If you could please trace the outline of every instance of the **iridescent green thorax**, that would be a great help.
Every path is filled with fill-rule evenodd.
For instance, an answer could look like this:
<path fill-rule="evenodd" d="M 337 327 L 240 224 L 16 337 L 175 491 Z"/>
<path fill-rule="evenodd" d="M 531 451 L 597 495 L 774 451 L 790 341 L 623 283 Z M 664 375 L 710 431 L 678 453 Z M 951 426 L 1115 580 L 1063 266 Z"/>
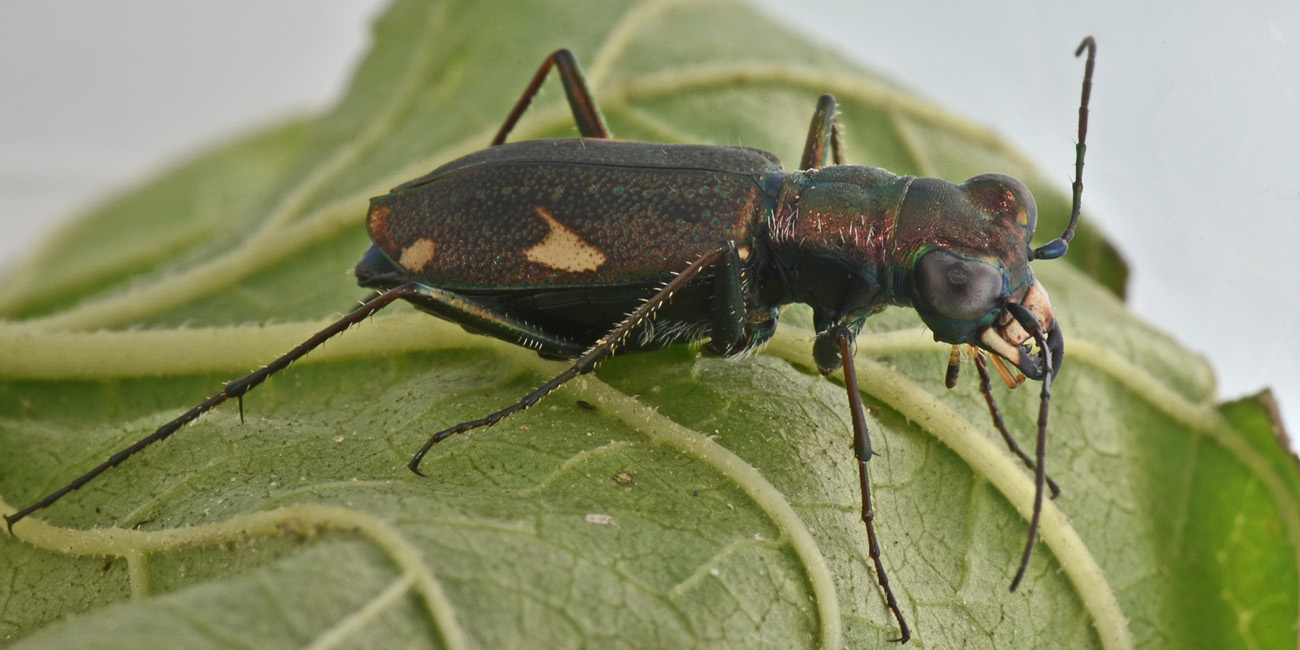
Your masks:
<path fill-rule="evenodd" d="M 1032 194 L 1016 180 L 1000 175 L 977 176 L 959 185 L 939 179 L 896 175 L 880 168 L 837 166 L 785 175 L 770 229 L 773 249 L 786 279 L 791 300 L 813 305 L 820 324 L 859 320 L 890 305 L 915 307 L 940 340 L 952 343 L 975 342 L 977 333 L 993 325 L 1006 303 L 1021 300 L 1035 280 L 1029 267 L 1029 243 L 1037 217 Z M 942 250 L 925 265 L 924 283 L 916 271 L 923 256 Z M 978 276 L 968 289 L 966 271 Z"/>
<path fill-rule="evenodd" d="M 898 203 L 912 177 L 898 176 L 877 167 L 835 166 L 809 171 L 793 172 L 786 177 L 770 229 L 771 240 L 775 255 L 785 274 L 792 300 L 812 304 L 820 322 L 837 322 L 849 317 L 864 317 L 896 302 L 888 282 Z"/>

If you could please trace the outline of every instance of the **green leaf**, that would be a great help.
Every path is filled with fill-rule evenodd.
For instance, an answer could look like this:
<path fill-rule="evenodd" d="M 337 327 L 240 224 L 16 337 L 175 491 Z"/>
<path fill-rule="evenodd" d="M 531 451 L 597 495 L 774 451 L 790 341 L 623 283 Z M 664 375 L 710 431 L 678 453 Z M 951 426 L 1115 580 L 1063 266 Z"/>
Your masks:
<path fill-rule="evenodd" d="M 739 647 L 877 647 L 897 634 L 866 553 L 843 385 L 811 370 L 809 314 L 792 308 L 772 345 L 751 359 L 715 359 L 682 348 L 616 358 L 524 414 L 434 448 L 419 479 L 403 467 L 412 452 L 439 428 L 501 408 L 560 371 L 560 364 L 400 307 L 355 328 L 248 395 L 244 424 L 234 404 L 222 408 L 0 536 L 0 639 L 24 647 Z M 538 2 L 398 2 L 376 26 L 376 44 L 340 105 L 319 118 L 275 127 L 202 157 L 115 202 L 66 232 L 0 286 L 0 508 L 8 513 L 45 495 L 242 374 L 296 344 L 362 295 L 346 274 L 367 243 L 362 223 L 367 198 L 485 144 L 544 56 L 561 45 L 577 51 L 616 134 L 624 138 L 759 146 L 796 161 L 817 94 L 833 91 L 841 102 L 851 161 L 955 180 L 992 170 L 1026 179 L 1039 198 L 1043 233 L 1060 229 L 1069 205 L 996 138 L 730 2 L 604 2 L 586 6 Z M 870 465 L 884 560 L 918 647 L 1296 647 L 1300 542 L 1300 472 L 1274 434 L 1266 397 L 1218 407 L 1206 363 L 1130 315 L 1121 303 L 1124 268 L 1085 217 L 1068 262 L 1036 265 L 1068 336 L 1068 360 L 1054 388 L 1048 469 L 1064 491 L 1044 512 L 1042 539 L 1021 589 L 1007 593 L 1027 529 L 1032 480 L 997 438 L 972 377 L 950 392 L 941 385 L 947 357 L 908 310 L 874 316 L 859 340 L 858 369 L 879 455 Z M 572 135 L 575 128 L 553 81 L 513 138 Z M 1034 386 L 994 390 L 1013 433 L 1031 438 L 1039 400 Z"/>

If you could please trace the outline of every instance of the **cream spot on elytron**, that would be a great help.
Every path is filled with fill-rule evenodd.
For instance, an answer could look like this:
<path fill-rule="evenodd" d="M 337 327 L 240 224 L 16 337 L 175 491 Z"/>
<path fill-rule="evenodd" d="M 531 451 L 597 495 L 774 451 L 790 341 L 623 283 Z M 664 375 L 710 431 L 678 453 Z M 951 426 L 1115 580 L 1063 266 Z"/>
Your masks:
<path fill-rule="evenodd" d="M 574 272 L 594 271 L 606 262 L 606 257 L 601 251 L 584 241 L 575 233 L 556 220 L 552 214 L 543 207 L 537 206 L 534 210 L 547 224 L 550 229 L 549 233 L 538 243 L 524 252 L 526 259 L 533 263 L 559 270 Z"/>
<path fill-rule="evenodd" d="M 419 272 L 433 259 L 435 251 L 435 243 L 431 240 L 426 238 L 418 240 L 403 250 L 398 264 L 405 269 L 412 272 Z"/>

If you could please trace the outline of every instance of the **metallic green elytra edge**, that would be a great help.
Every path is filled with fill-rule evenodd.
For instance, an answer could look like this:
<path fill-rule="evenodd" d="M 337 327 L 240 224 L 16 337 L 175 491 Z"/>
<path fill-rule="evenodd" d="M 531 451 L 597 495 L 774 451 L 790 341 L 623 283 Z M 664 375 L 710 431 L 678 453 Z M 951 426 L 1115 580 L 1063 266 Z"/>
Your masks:
<path fill-rule="evenodd" d="M 401 299 L 472 331 L 531 348 L 546 358 L 574 360 L 566 371 L 501 411 L 438 432 L 409 460 L 412 472 L 435 444 L 455 434 L 493 424 L 536 403 L 570 379 L 593 370 L 612 355 L 704 340 L 707 351 L 737 356 L 771 339 L 782 305 L 805 302 L 814 310 L 814 361 L 824 375 L 842 368 L 849 400 L 868 548 L 884 598 L 906 643 L 911 634 L 888 580 L 874 523 L 868 464 L 873 454 L 853 364 L 856 338 L 867 317 L 892 305 L 914 308 L 939 341 L 954 345 L 947 373 L 949 388 L 955 383 L 964 345 L 975 364 L 994 425 L 1036 478 L 1034 509 L 1013 592 L 1023 577 L 1035 543 L 1044 490 L 1059 491 L 1043 469 L 1051 387 L 1064 359 L 1063 333 L 1029 262 L 1064 256 L 1079 220 L 1089 95 L 1097 46 L 1089 36 L 1075 53 L 1087 53 L 1079 113 L 1072 212 L 1064 233 L 1042 246 L 1031 246 L 1037 218 L 1034 199 L 1023 183 L 1002 174 L 981 174 L 959 184 L 844 164 L 834 97 L 824 94 L 817 104 L 798 170 L 786 172 L 773 154 L 746 147 L 658 144 L 613 140 L 572 52 L 561 49 L 545 59 L 488 148 L 461 158 L 372 200 L 366 224 L 373 242 L 356 267 L 358 282 L 376 291 L 352 311 L 263 368 L 226 385 L 223 390 L 43 499 L 4 518 L 9 528 L 231 398 L 238 398 L 332 337 Z M 561 80 L 582 138 L 504 143 L 553 67 Z M 1041 384 L 1035 456 L 1023 452 L 1006 429 L 992 396 L 988 360 L 1011 386 L 1022 380 L 1006 364 Z"/>

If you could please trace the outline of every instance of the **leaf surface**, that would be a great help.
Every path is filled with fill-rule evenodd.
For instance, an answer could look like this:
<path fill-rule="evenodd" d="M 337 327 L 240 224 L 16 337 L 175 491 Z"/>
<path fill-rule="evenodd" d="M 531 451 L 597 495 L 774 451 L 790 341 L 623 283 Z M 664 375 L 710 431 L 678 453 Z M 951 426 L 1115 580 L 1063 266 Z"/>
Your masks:
<path fill-rule="evenodd" d="M 752 359 L 716 359 L 682 348 L 616 358 L 523 415 L 435 447 L 416 478 L 403 465 L 432 432 L 503 407 L 564 367 L 400 306 L 355 328 L 247 396 L 243 424 L 234 404 L 220 409 L 0 537 L 0 639 L 24 647 L 739 647 L 874 647 L 897 635 L 866 554 L 843 385 L 812 370 L 810 315 L 789 309 L 773 344 Z M 538 2 L 397 2 L 375 27 L 375 44 L 339 105 L 322 116 L 267 129 L 185 164 L 71 227 L 0 286 L 0 499 L 7 510 L 29 504 L 305 337 L 363 295 L 347 273 L 367 244 L 362 221 L 368 197 L 486 144 L 543 56 L 563 45 L 577 52 L 616 136 L 655 141 L 751 145 L 797 161 L 817 95 L 832 91 L 840 101 L 851 162 L 955 180 L 993 170 L 1025 179 L 1038 196 L 1041 233 L 1060 231 L 1069 205 L 998 139 L 730 2 Z M 919 647 L 1296 647 L 1300 498 L 1296 463 L 1274 439 L 1266 399 L 1215 405 L 1212 373 L 1203 360 L 1129 315 L 1121 301 L 1124 266 L 1086 224 L 1066 260 L 1036 265 L 1067 333 L 1068 362 L 1054 387 L 1049 469 L 1064 491 L 1046 512 L 1043 537 L 1021 590 L 1007 593 L 1025 535 L 1032 480 L 1001 446 L 972 376 L 950 392 L 941 385 L 947 356 L 906 309 L 873 316 L 859 341 L 858 369 L 878 454 L 871 467 L 885 562 Z M 512 138 L 567 137 L 576 132 L 554 81 Z M 1012 431 L 1029 442 L 1039 399 L 1033 385 L 995 392 Z"/>

